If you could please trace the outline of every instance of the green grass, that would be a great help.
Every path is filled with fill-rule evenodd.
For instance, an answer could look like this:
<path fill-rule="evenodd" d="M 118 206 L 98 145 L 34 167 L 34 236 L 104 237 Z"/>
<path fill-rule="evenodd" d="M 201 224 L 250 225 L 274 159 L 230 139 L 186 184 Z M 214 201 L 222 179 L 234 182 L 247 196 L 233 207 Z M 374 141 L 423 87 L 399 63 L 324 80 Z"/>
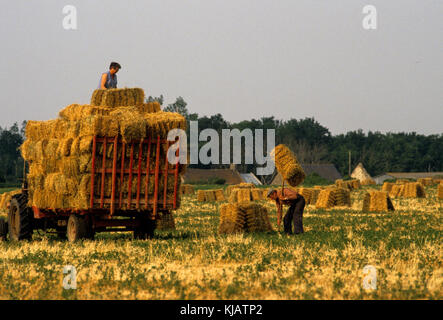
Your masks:
<path fill-rule="evenodd" d="M 394 200 L 400 210 L 389 213 L 365 213 L 355 209 L 316 210 L 312 205 L 306 208 L 303 221 L 306 233 L 288 237 L 277 230 L 273 232 L 241 235 L 217 235 L 220 203 L 199 203 L 192 197 L 185 197 L 181 208 L 175 215 L 176 231 L 157 231 L 154 240 L 134 241 L 130 233 L 99 233 L 94 241 L 84 241 L 73 244 L 57 239 L 55 235 L 35 232 L 33 241 L 17 243 L 5 242 L 0 244 L 0 299 L 266 299 L 442 299 L 441 222 L 442 210 L 431 196 L 418 204 L 428 206 L 431 210 L 421 211 L 412 200 Z M 78 289 L 70 291 L 62 288 L 63 266 L 72 264 L 78 269 Z M 369 264 L 377 267 L 377 289 L 372 292 L 362 289 L 363 267 Z M 269 210 L 272 226 L 276 225 L 275 209 L 273 203 L 261 201 Z M 354 201 L 361 201 L 363 189 L 353 196 Z"/>

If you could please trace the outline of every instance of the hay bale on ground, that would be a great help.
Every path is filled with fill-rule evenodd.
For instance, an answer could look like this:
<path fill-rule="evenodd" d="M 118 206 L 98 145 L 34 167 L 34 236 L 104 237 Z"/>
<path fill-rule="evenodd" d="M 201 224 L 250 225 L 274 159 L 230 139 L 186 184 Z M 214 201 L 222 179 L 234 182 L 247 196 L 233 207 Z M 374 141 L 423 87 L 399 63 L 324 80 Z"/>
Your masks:
<path fill-rule="evenodd" d="M 423 185 L 424 186 L 432 186 L 434 183 L 433 178 L 429 177 L 430 178 L 419 178 L 417 181 L 417 183 L 419 183 Z"/>
<path fill-rule="evenodd" d="M 192 185 L 186 184 L 182 184 L 180 188 L 180 191 L 182 195 L 193 195 L 195 193 L 194 186 Z"/>
<path fill-rule="evenodd" d="M 440 183 L 437 187 L 437 198 L 439 199 L 443 199 L 443 183 Z"/>
<path fill-rule="evenodd" d="M 351 202 L 350 193 L 349 189 L 339 188 L 335 188 L 337 189 L 333 189 L 334 195 L 334 206 L 351 206 Z"/>
<path fill-rule="evenodd" d="M 261 232 L 272 231 L 272 227 L 270 223 L 268 213 L 265 207 L 255 203 L 241 203 L 235 204 L 230 203 L 220 206 L 220 222 L 218 230 L 220 234 L 227 234 L 247 232 Z"/>
<path fill-rule="evenodd" d="M 284 145 L 280 144 L 274 148 L 270 155 L 274 157 L 277 171 L 281 174 L 282 178 L 287 181 L 290 186 L 295 187 L 302 183 L 305 178 L 305 174 L 295 155 L 291 152 L 289 148 Z"/>
<path fill-rule="evenodd" d="M 398 179 L 394 182 L 397 184 L 403 184 L 411 182 L 410 180 L 404 179 Z"/>
<path fill-rule="evenodd" d="M 423 185 L 419 183 L 415 182 L 411 182 L 413 183 L 405 183 L 404 188 L 402 196 L 408 198 L 425 198 L 426 196 L 425 190 Z"/>
<path fill-rule="evenodd" d="M 389 195 L 391 198 L 400 197 L 403 195 L 404 187 L 404 185 L 400 184 L 394 184 L 391 188 Z"/>
<path fill-rule="evenodd" d="M 390 193 L 390 190 L 391 192 L 393 185 L 394 187 L 394 183 L 390 182 L 384 182 L 382 187 L 382 191 L 384 191 Z"/>
<path fill-rule="evenodd" d="M 383 191 L 370 191 L 365 194 L 364 197 L 362 210 L 363 212 L 370 211 L 384 212 L 389 211 L 393 211 L 395 210 L 391 200 L 387 192 Z"/>
<path fill-rule="evenodd" d="M 320 191 L 316 204 L 317 209 L 321 208 L 326 209 L 333 207 L 335 202 L 334 193 L 334 189 L 330 188 L 329 189 L 325 189 Z"/>
<path fill-rule="evenodd" d="M 215 200 L 218 201 L 224 201 L 226 200 L 223 192 L 223 189 L 215 189 L 217 190 L 213 190 L 213 191 L 215 195 Z"/>
<path fill-rule="evenodd" d="M 257 188 L 253 188 L 252 190 L 251 188 L 251 197 L 253 201 L 262 200 L 264 199 L 263 193 L 262 189 Z"/>
<path fill-rule="evenodd" d="M 226 190 L 227 192 L 227 194 L 229 197 L 233 189 L 245 188 L 249 188 L 250 189 L 255 188 L 255 185 L 251 183 L 246 183 L 242 182 L 242 183 L 235 185 L 229 185 Z"/>
<path fill-rule="evenodd" d="M 362 180 L 361 183 L 362 186 L 372 185 L 376 185 L 376 182 L 372 179 L 365 179 L 367 180 Z"/>
<path fill-rule="evenodd" d="M 360 187 L 361 185 L 359 180 L 355 179 L 351 180 L 347 180 L 339 179 L 335 181 L 335 185 L 339 188 L 348 189 L 351 191 L 355 189 L 361 188 Z"/>

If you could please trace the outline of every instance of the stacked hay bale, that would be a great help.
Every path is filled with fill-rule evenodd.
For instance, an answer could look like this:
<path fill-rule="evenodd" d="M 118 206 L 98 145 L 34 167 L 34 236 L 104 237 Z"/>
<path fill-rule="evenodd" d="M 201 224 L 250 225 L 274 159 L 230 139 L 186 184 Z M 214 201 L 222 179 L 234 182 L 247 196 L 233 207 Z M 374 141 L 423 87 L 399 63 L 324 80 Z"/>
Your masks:
<path fill-rule="evenodd" d="M 306 175 L 303 169 L 299 163 L 295 155 L 291 152 L 289 148 L 284 145 L 280 144 L 274 148 L 271 152 L 271 157 L 274 158 L 275 163 L 277 171 L 281 174 L 282 178 L 287 181 L 290 186 L 295 187 L 302 183 L 304 180 Z"/>
<path fill-rule="evenodd" d="M 220 234 L 227 234 L 249 232 L 265 232 L 273 230 L 269 220 L 268 210 L 265 207 L 258 204 L 248 202 L 250 203 L 238 203 L 234 204 L 230 203 L 222 205 L 220 208 L 220 222 L 218 230 Z"/>
<path fill-rule="evenodd" d="M 394 185 L 394 183 L 390 182 L 384 182 L 382 187 L 382 191 L 390 193 Z"/>
<path fill-rule="evenodd" d="M 239 183 L 241 184 L 233 185 L 229 185 L 226 190 L 228 196 L 230 196 L 231 193 L 233 189 L 243 188 L 247 188 L 250 189 L 255 188 L 255 185 L 251 183 Z"/>
<path fill-rule="evenodd" d="M 317 201 L 315 204 L 317 209 L 321 208 L 326 209 L 331 208 L 337 206 L 351 206 L 350 190 L 342 188 L 331 187 L 320 191 Z"/>
<path fill-rule="evenodd" d="M 433 183 L 437 185 L 443 183 L 443 179 L 437 178 L 433 178 Z"/>
<path fill-rule="evenodd" d="M 433 178 L 429 178 L 431 177 L 427 178 L 419 178 L 417 181 L 417 183 L 419 183 L 423 185 L 424 186 L 432 186 L 434 183 Z"/>
<path fill-rule="evenodd" d="M 263 190 L 259 188 L 248 188 L 244 187 L 246 188 L 237 188 L 231 189 L 231 191 L 229 197 L 229 202 L 233 203 L 248 202 L 252 201 L 265 200 L 267 195 L 267 191 L 266 189 L 264 193 Z"/>
<path fill-rule="evenodd" d="M 194 195 L 195 193 L 194 186 L 192 185 L 186 184 L 182 184 L 180 188 L 180 193 L 183 195 Z"/>
<path fill-rule="evenodd" d="M 364 179 L 366 180 L 362 180 L 361 183 L 362 186 L 372 185 L 376 185 L 376 182 L 372 179 Z"/>
<path fill-rule="evenodd" d="M 406 183 L 403 188 L 403 191 L 402 196 L 408 198 L 425 198 L 426 196 L 425 190 L 423 185 L 419 183 L 415 182 L 410 182 L 412 183 Z"/>
<path fill-rule="evenodd" d="M 335 185 L 339 188 L 342 188 L 352 190 L 360 188 L 361 185 L 359 180 L 355 179 L 351 180 L 346 180 L 346 181 L 342 179 L 339 179 L 335 181 Z"/>
<path fill-rule="evenodd" d="M 305 200 L 305 204 L 308 205 L 312 204 L 315 205 L 317 201 L 318 197 L 320 193 L 321 189 L 317 188 L 299 188 L 297 191 L 299 194 L 303 196 Z"/>
<path fill-rule="evenodd" d="M 46 121 L 28 121 L 26 128 L 26 139 L 21 148 L 22 157 L 29 163 L 28 181 L 29 185 L 29 205 L 41 208 L 64 209 L 89 209 L 93 136 L 110 137 L 120 136 L 124 142 L 139 141 L 149 136 L 156 137 L 166 137 L 168 131 L 174 128 L 186 129 L 186 121 L 184 117 L 176 113 L 160 111 L 160 105 L 156 102 L 143 104 L 144 94 L 142 89 L 114 89 L 93 91 L 92 105 L 83 105 L 73 104 L 60 111 L 58 119 Z M 96 168 L 101 168 L 104 157 L 106 168 L 112 168 L 113 145 L 109 145 L 104 156 L 103 147 L 98 148 Z M 117 178 L 116 193 L 122 192 L 126 197 L 129 193 L 135 194 L 137 190 L 137 176 L 133 175 L 132 190 L 128 190 L 128 175 L 123 183 Z M 151 199 L 154 193 L 154 182 L 151 178 L 147 187 L 145 175 L 141 176 L 141 197 L 147 189 Z M 173 195 L 174 185 L 174 176 L 168 175 L 166 183 L 169 201 Z M 112 178 L 107 176 L 104 182 L 105 197 L 110 197 Z M 167 146 L 161 145 L 160 167 L 162 168 L 166 160 Z M 128 164 L 131 154 L 129 146 L 123 156 Z M 160 173 L 159 188 L 163 190 L 165 180 Z M 155 171 L 155 161 L 150 161 L 150 172 Z M 138 159 L 138 148 L 133 149 L 133 158 Z M 98 197 L 101 186 L 97 182 L 95 193 Z M 156 150 L 152 147 L 150 158 L 155 159 Z M 147 150 L 142 150 L 142 159 L 147 159 Z M 121 161 L 122 153 L 117 152 L 117 161 Z M 142 161 L 141 167 L 146 168 L 148 164 Z M 185 166 L 180 165 L 180 176 Z M 138 164 L 136 160 L 133 169 L 137 169 Z M 95 179 L 100 179 L 98 174 Z"/>
<path fill-rule="evenodd" d="M 389 195 L 391 198 L 400 197 L 403 195 L 404 189 L 404 185 L 402 184 L 395 184 L 393 185 L 392 186 L 390 192 L 389 190 Z"/>
<path fill-rule="evenodd" d="M 198 190 L 197 193 L 197 200 L 200 202 L 208 202 L 221 201 L 225 201 L 226 199 L 223 192 L 223 189 L 213 189 L 211 190 Z"/>
<path fill-rule="evenodd" d="M 373 190 L 375 191 L 370 191 L 365 194 L 363 202 L 362 211 L 366 212 L 367 211 L 376 211 L 380 212 L 393 211 L 395 210 L 391 200 L 387 192 L 383 191 L 377 191 Z"/>
<path fill-rule="evenodd" d="M 403 184 L 411 182 L 410 180 L 404 179 L 397 179 L 395 183 L 398 184 Z"/>
<path fill-rule="evenodd" d="M 318 199 L 316 203 L 316 208 L 319 209 L 326 209 L 331 208 L 333 207 L 335 203 L 334 192 L 332 188 L 322 190 L 319 194 Z"/>
<path fill-rule="evenodd" d="M 437 186 L 437 198 L 439 199 L 443 199 L 443 182 L 441 183 Z"/>

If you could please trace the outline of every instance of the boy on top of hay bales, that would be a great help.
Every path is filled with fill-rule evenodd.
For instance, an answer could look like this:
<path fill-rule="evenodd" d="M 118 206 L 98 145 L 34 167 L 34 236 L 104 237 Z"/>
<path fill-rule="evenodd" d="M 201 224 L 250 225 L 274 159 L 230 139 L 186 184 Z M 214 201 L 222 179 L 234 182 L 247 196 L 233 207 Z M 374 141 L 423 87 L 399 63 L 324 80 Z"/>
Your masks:
<path fill-rule="evenodd" d="M 121 69 L 121 65 L 119 63 L 115 62 L 111 62 L 108 72 L 102 73 L 98 88 L 96 89 L 102 89 L 117 88 L 117 77 L 116 73 Z"/>
<path fill-rule="evenodd" d="M 275 201 L 277 208 L 277 224 L 281 225 L 282 207 L 284 205 L 288 205 L 290 206 L 286 214 L 283 219 L 284 223 L 284 232 L 288 234 L 292 234 L 292 221 L 294 224 L 294 233 L 297 234 L 303 233 L 303 225 L 302 220 L 303 212 L 305 205 L 305 201 L 304 197 L 296 192 L 295 190 L 287 188 L 283 188 L 277 190 L 273 189 L 268 192 L 267 197 Z"/>

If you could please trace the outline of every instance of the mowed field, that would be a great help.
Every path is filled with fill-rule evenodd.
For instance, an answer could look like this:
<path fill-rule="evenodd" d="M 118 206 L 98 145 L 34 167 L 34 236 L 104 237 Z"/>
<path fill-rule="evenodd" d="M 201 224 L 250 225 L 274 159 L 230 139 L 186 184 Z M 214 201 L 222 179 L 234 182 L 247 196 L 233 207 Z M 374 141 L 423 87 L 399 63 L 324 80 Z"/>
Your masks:
<path fill-rule="evenodd" d="M 73 244 L 60 240 L 54 235 L 34 232 L 33 242 L 0 242 L 0 299 L 443 299 L 442 224 L 443 205 L 436 197 L 436 187 L 426 187 L 427 199 L 393 199 L 396 212 L 376 213 L 361 212 L 363 194 L 370 186 L 352 192 L 353 207 L 319 211 L 312 205 L 306 207 L 304 217 L 305 234 L 286 237 L 277 229 L 274 203 L 261 201 L 269 210 L 274 232 L 242 235 L 217 235 L 220 203 L 198 203 L 195 196 L 185 196 L 181 207 L 175 214 L 177 231 L 157 231 L 154 240 L 133 241 L 131 233 L 98 234 L 95 241 L 85 241 Z M 63 290 L 63 268 L 66 264 L 77 268 L 77 290 Z M 363 269 L 367 264 L 376 267 L 376 290 L 363 290 Z"/>

